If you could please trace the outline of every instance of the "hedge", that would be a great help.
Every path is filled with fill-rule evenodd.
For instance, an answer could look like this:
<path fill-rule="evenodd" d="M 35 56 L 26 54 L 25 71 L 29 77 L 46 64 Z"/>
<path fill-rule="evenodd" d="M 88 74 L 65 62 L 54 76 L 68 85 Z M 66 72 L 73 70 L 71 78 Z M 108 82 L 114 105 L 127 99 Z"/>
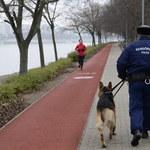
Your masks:
<path fill-rule="evenodd" d="M 65 70 L 72 61 L 70 58 L 62 58 L 57 61 L 58 62 L 53 62 L 51 63 L 47 66 L 43 68 L 38 68 L 30 70 L 29 70 L 27 74 L 22 76 L 20 75 L 15 75 L 11 77 L 10 77 L 4 82 L 0 86 L 0 99 L 1 101 L 5 101 L 11 99 L 16 98 L 16 96 L 24 91 L 30 91 L 34 89 L 36 90 L 43 86 L 43 83 L 48 80 L 52 80 L 53 78 L 57 73 L 59 71 Z"/>

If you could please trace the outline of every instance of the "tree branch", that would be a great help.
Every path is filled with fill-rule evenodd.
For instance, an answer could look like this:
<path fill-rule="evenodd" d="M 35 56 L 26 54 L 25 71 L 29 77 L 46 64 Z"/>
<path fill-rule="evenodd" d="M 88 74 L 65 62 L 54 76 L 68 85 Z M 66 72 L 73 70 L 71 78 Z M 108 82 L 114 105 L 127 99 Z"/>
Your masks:
<path fill-rule="evenodd" d="M 37 1 L 34 13 L 33 20 L 29 33 L 26 39 L 27 42 L 30 42 L 32 38 L 37 32 L 37 31 L 39 28 L 41 21 L 42 14 L 45 3 L 45 0 L 40 1 L 42 0 L 37 0 Z"/>
<path fill-rule="evenodd" d="M 14 22 L 13 18 L 10 14 L 8 9 L 4 1 L 5 0 L 0 0 L 1 5 L 5 13 L 8 18 L 9 21 L 5 21 L 7 20 L 4 21 L 8 23 L 12 26 L 12 30 L 13 29 L 16 36 L 17 40 L 20 40 L 20 38 L 18 34 L 17 29 Z"/>

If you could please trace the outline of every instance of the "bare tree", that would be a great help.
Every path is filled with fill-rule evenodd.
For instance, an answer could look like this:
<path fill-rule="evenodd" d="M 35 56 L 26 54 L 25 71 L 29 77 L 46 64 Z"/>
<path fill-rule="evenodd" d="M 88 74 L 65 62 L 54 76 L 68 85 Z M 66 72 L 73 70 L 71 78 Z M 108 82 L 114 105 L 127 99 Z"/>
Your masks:
<path fill-rule="evenodd" d="M 40 56 L 41 68 L 44 67 L 45 67 L 44 54 L 43 49 L 43 45 L 41 33 L 40 26 L 39 29 L 37 31 L 38 42 L 40 54 Z M 34 15 L 34 11 L 31 9 L 33 9 L 33 5 L 29 6 L 26 5 L 23 6 L 27 9 L 25 10 L 27 10 L 32 14 L 32 18 Z M 29 5 L 30 5 L 30 2 L 32 1 L 36 6 L 36 2 L 35 4 L 34 0 L 32 0 L 28 2 Z M 28 18 L 30 16 L 29 14 Z"/>
<path fill-rule="evenodd" d="M 52 35 L 53 44 L 54 48 L 55 56 L 55 60 L 58 61 L 57 46 L 56 48 L 55 34 L 54 30 L 55 26 L 55 23 L 54 23 L 57 17 L 58 18 L 59 17 L 61 13 L 56 14 L 58 13 L 56 13 L 57 6 L 57 2 L 55 2 L 53 10 L 52 9 L 51 7 L 50 9 L 50 3 L 46 3 L 45 7 L 44 8 L 45 12 L 43 12 L 43 16 L 47 22 L 51 29 Z"/>
<path fill-rule="evenodd" d="M 96 33 L 98 37 L 98 44 L 99 46 L 102 42 L 102 26 L 103 22 L 102 13 L 102 7 L 101 10 L 99 13 L 96 24 Z"/>
<path fill-rule="evenodd" d="M 99 3 L 95 2 L 94 2 L 91 0 L 84 0 L 86 1 L 82 2 L 82 5 L 77 4 L 79 5 L 76 10 L 76 7 L 73 14 L 77 17 L 73 17 L 76 18 L 73 23 L 75 27 L 75 23 L 77 22 L 80 27 L 80 30 L 81 28 L 83 33 L 83 31 L 89 33 L 92 37 L 92 45 L 96 46 L 95 37 L 97 23 L 98 19 L 101 9 L 101 7 Z M 70 23 L 71 21 L 72 16 L 70 19 Z M 71 23 L 70 25 L 72 25 Z"/>
<path fill-rule="evenodd" d="M 84 29 L 79 21 L 79 19 L 76 13 L 69 11 L 70 12 L 68 16 L 66 18 L 66 22 L 69 22 L 64 25 L 66 26 L 62 28 L 64 32 L 65 31 L 72 31 L 74 33 L 78 34 L 80 39 L 82 39 L 82 38 L 81 34 L 84 33 Z"/>
<path fill-rule="evenodd" d="M 137 38 L 136 28 L 142 24 L 142 2 L 141 0 L 137 0 L 135 4 L 135 1 L 133 0 L 113 0 L 113 1 L 104 6 L 103 5 L 102 17 L 103 23 L 102 28 L 107 34 L 107 32 L 114 33 L 120 35 L 129 43 L 134 41 L 138 39 Z M 145 24 L 149 24 L 150 22 L 150 9 L 149 11 L 150 2 L 149 0 L 145 0 Z M 129 36 L 126 36 L 127 35 Z"/>
<path fill-rule="evenodd" d="M 25 5 L 28 5 L 28 2 L 24 0 L 12 0 L 8 1 L 0 0 L 0 7 L 2 8 L 2 12 L 4 12 L 7 17 L 7 21 L 6 19 L 5 22 L 9 23 L 11 26 L 14 32 L 16 38 L 20 53 L 20 69 L 19 74 L 22 75 L 27 73 L 28 52 L 28 48 L 31 41 L 34 36 L 37 32 L 40 26 L 43 9 L 45 5 L 46 0 L 40 0 L 34 1 L 36 4 L 33 10 L 34 14 L 30 29 L 28 34 L 26 38 L 24 38 L 22 28 L 23 14 L 23 10 L 26 9 Z M 53 0 L 49 0 L 49 2 L 55 1 Z"/>
<path fill-rule="evenodd" d="M 83 2 L 83 0 L 78 1 L 80 0 L 78 0 L 74 1 L 76 0 L 71 0 L 70 2 L 69 0 L 65 2 L 66 7 L 65 16 L 64 14 L 65 22 L 65 26 L 63 27 L 62 28 L 63 31 L 72 31 L 74 33 L 78 34 L 79 38 L 82 39 L 82 35 L 81 34 L 85 32 L 85 30 L 82 25 L 79 18 L 81 17 L 79 15 L 78 17 L 79 9 L 81 9 L 81 7 L 80 7 Z"/>
<path fill-rule="evenodd" d="M 96 28 L 98 20 L 99 15 L 101 10 L 101 7 L 99 3 L 95 3 L 91 1 L 90 0 L 87 4 L 86 2 L 84 7 L 80 12 L 80 20 L 82 24 L 82 25 L 87 32 L 91 34 L 92 38 L 92 45 L 96 46 L 95 36 Z"/>
<path fill-rule="evenodd" d="M 67 30 L 73 31 L 73 32 L 78 34 L 81 39 L 82 39 L 81 33 L 89 33 L 92 37 L 92 45 L 96 46 L 95 38 L 96 28 L 97 25 L 100 26 L 100 24 L 98 24 L 99 15 L 101 12 L 101 7 L 99 3 L 92 0 L 83 0 L 79 1 L 72 1 L 75 2 L 71 5 L 70 6 L 70 2 L 68 6 L 71 8 L 67 11 L 66 15 L 67 25 L 62 29 Z M 99 34 L 100 36 L 100 31 Z"/>
<path fill-rule="evenodd" d="M 101 26 L 97 26 L 96 29 L 96 33 L 98 37 L 98 44 L 99 46 L 102 42 L 102 31 Z"/>

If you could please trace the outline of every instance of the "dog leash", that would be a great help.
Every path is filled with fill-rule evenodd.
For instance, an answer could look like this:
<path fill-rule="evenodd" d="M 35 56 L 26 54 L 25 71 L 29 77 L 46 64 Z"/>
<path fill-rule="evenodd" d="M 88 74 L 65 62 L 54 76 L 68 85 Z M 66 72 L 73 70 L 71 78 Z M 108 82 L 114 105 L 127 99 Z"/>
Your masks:
<path fill-rule="evenodd" d="M 120 81 L 117 85 L 112 88 L 111 92 L 118 87 L 121 84 L 121 85 L 116 92 L 113 97 L 115 97 L 116 95 L 124 84 L 125 82 L 123 82 L 124 80 Z M 123 83 L 122 82 L 123 82 Z M 122 84 L 121 83 L 122 83 Z"/>
<path fill-rule="evenodd" d="M 113 97 L 117 96 L 116 95 L 124 84 L 124 81 L 116 92 Z"/>

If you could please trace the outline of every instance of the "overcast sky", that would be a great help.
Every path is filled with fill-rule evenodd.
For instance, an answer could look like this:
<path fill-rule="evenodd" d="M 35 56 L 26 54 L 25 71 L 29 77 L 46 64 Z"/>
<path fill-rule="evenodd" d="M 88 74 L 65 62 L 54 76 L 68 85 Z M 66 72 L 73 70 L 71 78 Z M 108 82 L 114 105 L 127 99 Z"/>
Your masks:
<path fill-rule="evenodd" d="M 100 0 L 98 1 L 102 4 L 108 3 L 110 1 L 108 0 Z"/>
<path fill-rule="evenodd" d="M 65 8 L 66 10 L 66 5 L 65 7 L 64 2 L 66 2 L 66 0 L 59 0 L 58 2 L 58 6 L 56 11 L 61 12 L 62 10 L 62 13 Z M 64 24 L 63 21 L 62 21 L 63 17 L 62 15 L 58 18 L 57 18 L 55 23 L 58 24 L 55 26 L 60 27 L 62 26 L 62 23 Z M 104 4 L 109 2 L 111 0 L 93 0 L 94 2 L 98 2 L 103 5 Z M 22 23 L 26 24 L 30 24 L 31 23 L 30 20 L 26 19 L 22 21 L 24 22 Z M 4 18 L 2 18 L 6 15 L 4 14 L 0 14 L 0 22 L 3 22 Z M 47 24 L 45 20 L 43 18 L 42 20 L 42 24 Z M 71 3 L 77 2 L 75 1 L 77 0 L 72 0 L 72 2 Z M 79 2 L 82 2 L 82 0 L 79 0 Z"/>

